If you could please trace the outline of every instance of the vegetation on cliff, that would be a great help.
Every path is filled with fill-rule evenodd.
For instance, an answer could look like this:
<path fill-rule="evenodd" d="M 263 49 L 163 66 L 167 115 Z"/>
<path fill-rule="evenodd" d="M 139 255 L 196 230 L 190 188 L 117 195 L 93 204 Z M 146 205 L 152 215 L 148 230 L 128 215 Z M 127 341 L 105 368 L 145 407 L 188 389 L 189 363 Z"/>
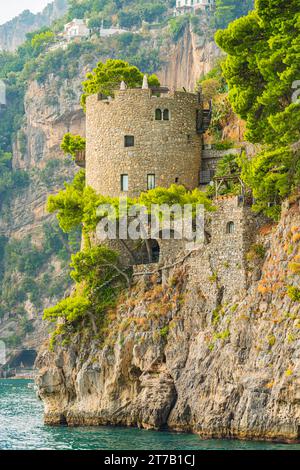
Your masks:
<path fill-rule="evenodd" d="M 62 179 L 58 169 L 62 163 L 60 158 L 47 162 L 43 169 L 30 171 L 15 170 L 12 163 L 13 146 L 24 157 L 28 151 L 28 143 L 25 133 L 20 130 L 24 123 L 25 116 L 24 101 L 28 84 L 34 80 L 46 83 L 52 73 L 56 76 L 58 91 L 63 79 L 71 79 L 75 76 L 79 76 L 83 68 L 91 69 L 101 57 L 115 56 L 129 58 L 136 64 L 141 64 L 145 71 L 151 72 L 159 67 L 159 55 L 142 34 L 134 34 L 130 32 L 110 38 L 99 38 L 96 31 L 94 37 L 85 39 L 78 43 L 71 43 L 65 48 L 56 49 L 59 39 L 57 35 L 68 18 L 63 18 L 61 23 L 57 22 L 50 28 L 43 28 L 39 31 L 28 34 L 25 43 L 14 53 L 0 52 L 0 77 L 6 84 L 7 107 L 1 109 L 0 126 L 0 201 L 1 219 L 9 221 L 10 207 L 14 202 L 14 195 L 30 184 L 35 185 L 42 184 L 49 190 Z M 1 289 L 0 312 L 1 317 L 9 312 L 10 316 L 26 318 L 29 304 L 37 312 L 48 302 L 55 302 L 69 286 L 68 269 L 62 268 L 59 278 L 50 270 L 63 259 L 66 267 L 75 245 L 78 250 L 78 236 L 72 231 L 67 237 L 61 233 L 60 238 L 53 246 L 51 251 L 44 249 L 46 235 L 38 248 L 26 237 L 18 242 L 7 240 L 5 236 L 1 236 L 1 254 L 0 269 L 1 273 L 0 280 Z M 30 259 L 34 251 L 46 256 L 36 257 L 36 272 L 30 274 L 19 267 L 18 262 L 14 267 L 10 261 L 12 245 L 16 246 L 16 256 Z M 79 136 L 76 141 L 71 137 L 63 143 L 63 150 L 70 155 L 84 147 L 83 141 Z M 10 342 L 6 339 L 7 343 L 16 344 L 22 332 L 18 332 Z M 23 247 L 23 254 L 19 249 L 19 245 Z M 53 237 L 57 235 L 55 229 Z M 59 248 L 63 242 L 63 248 Z M 9 288 L 12 284 L 14 289 Z"/>
<path fill-rule="evenodd" d="M 12 159 L 12 149 L 17 142 L 21 155 L 26 155 L 27 145 L 26 135 L 20 131 L 24 122 L 24 100 L 28 83 L 34 80 L 46 85 L 52 74 L 59 90 L 63 80 L 70 79 L 81 74 L 83 70 L 92 70 L 101 58 L 102 68 L 95 69 L 86 82 L 85 93 L 110 92 L 99 79 L 104 67 L 106 76 L 110 81 L 113 74 L 118 81 L 122 77 L 131 86 L 140 85 L 144 71 L 152 74 L 161 67 L 161 51 L 171 40 L 175 41 L 183 34 L 186 28 L 191 26 L 194 32 L 200 36 L 205 37 L 214 30 L 213 14 L 207 21 L 203 19 L 205 15 L 191 15 L 173 19 L 174 1 L 150 0 L 119 1 L 111 0 L 96 1 L 88 0 L 83 1 L 71 0 L 67 14 L 48 28 L 43 28 L 27 35 L 27 39 L 15 53 L 0 52 L 0 78 L 6 82 L 8 106 L 2 112 L 0 122 L 0 195 L 2 207 L 1 218 L 9 214 L 9 205 L 12 201 L 12 191 L 17 193 L 31 182 L 28 172 L 13 170 Z M 46 227 L 40 246 L 36 246 L 31 240 L 26 238 L 15 243 L 2 237 L 0 250 L 3 254 L 0 269 L 2 276 L 0 281 L 3 294 L 1 298 L 1 315 L 8 311 L 13 313 L 29 299 L 37 311 L 40 307 L 40 298 L 46 296 L 52 302 L 70 284 L 64 275 L 59 279 L 46 270 L 47 265 L 52 266 L 49 260 L 56 256 L 66 264 L 74 245 L 78 244 L 78 237 L 73 230 L 67 238 L 63 233 L 57 234 L 57 226 L 52 227 L 54 241 L 51 250 L 45 248 L 47 242 Z M 80 193 L 76 194 L 76 188 L 65 187 L 69 197 L 61 196 L 61 204 L 69 215 L 69 220 L 65 216 L 64 223 L 74 230 L 84 213 L 85 220 L 83 224 L 87 232 L 94 227 L 97 219 L 94 203 L 99 203 L 99 196 L 94 194 L 88 189 L 85 194 L 84 209 Z M 63 25 L 75 17 L 88 19 L 92 34 L 79 42 L 72 42 L 61 47 L 59 34 L 63 29 Z M 73 156 L 79 151 L 84 149 L 84 140 L 79 136 L 69 136 L 63 142 L 63 150 Z M 54 186 L 49 174 L 53 175 L 58 159 L 45 165 L 44 169 L 38 172 L 39 182 L 49 189 Z M 131 83 L 126 74 L 127 65 L 122 65 L 120 72 L 116 77 L 116 70 L 107 68 L 107 58 L 118 58 L 119 64 L 127 62 L 133 64 L 131 71 L 135 77 Z M 127 32 L 107 38 L 100 37 L 99 28 L 102 24 L 106 27 L 119 24 L 122 28 L 128 28 Z M 217 5 L 217 9 L 226 7 L 230 19 L 243 14 L 244 10 L 233 8 L 230 1 L 224 0 Z M 31 259 L 36 263 L 36 271 L 31 271 Z M 82 184 L 83 174 L 79 173 L 77 184 Z M 150 77 L 150 84 L 157 84 L 156 77 Z M 9 284 L 15 285 L 15 296 L 9 288 Z M 10 263 L 20 257 L 20 262 Z M 141 69 L 137 74 L 135 67 Z M 222 80 L 221 87 L 225 86 Z M 192 195 L 197 199 L 198 195 Z"/>
<path fill-rule="evenodd" d="M 99 1 L 91 0 L 71 0 L 69 3 L 69 9 L 67 15 L 67 19 L 71 21 L 74 18 L 85 18 L 89 20 L 89 27 L 100 27 L 103 21 L 106 27 L 114 23 L 118 23 L 123 28 L 130 28 L 134 27 L 139 28 L 143 21 L 150 23 L 158 21 L 166 14 L 169 8 L 175 5 L 175 0 L 133 0 L 135 1 L 127 0 L 103 0 Z"/>
<path fill-rule="evenodd" d="M 86 144 L 86 140 L 79 135 L 73 135 L 70 133 L 65 134 L 65 135 L 61 144 L 61 148 L 66 155 L 70 155 L 73 157 L 75 157 L 77 153 L 85 150 Z"/>

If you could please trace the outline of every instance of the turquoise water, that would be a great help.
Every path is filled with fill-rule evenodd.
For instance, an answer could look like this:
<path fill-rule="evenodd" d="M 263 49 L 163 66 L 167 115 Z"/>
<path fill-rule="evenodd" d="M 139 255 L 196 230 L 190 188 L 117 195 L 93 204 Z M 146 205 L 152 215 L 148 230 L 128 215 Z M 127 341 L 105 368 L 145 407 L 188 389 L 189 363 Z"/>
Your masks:
<path fill-rule="evenodd" d="M 90 450 L 241 450 L 257 449 L 274 450 L 281 450 L 300 449 L 300 445 L 292 445 L 215 440 L 202 441 L 195 435 L 164 432 L 143 431 L 136 429 L 104 427 L 78 428 L 56 427 L 50 427 L 43 425 L 43 407 L 40 401 L 36 398 L 35 391 L 27 386 L 30 381 L 22 380 L 0 380 L 0 449 L 28 450 L 33 449 L 47 449 L 70 450 L 75 449 Z"/>

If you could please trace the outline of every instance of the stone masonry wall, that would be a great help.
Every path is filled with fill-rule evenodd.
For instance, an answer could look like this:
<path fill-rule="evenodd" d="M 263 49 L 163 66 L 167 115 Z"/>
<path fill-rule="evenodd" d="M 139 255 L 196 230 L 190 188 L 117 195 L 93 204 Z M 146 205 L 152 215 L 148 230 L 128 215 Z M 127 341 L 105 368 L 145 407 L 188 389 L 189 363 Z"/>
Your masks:
<path fill-rule="evenodd" d="M 151 90 L 134 89 L 123 91 L 117 91 L 113 100 L 99 100 L 98 95 L 88 96 L 87 103 L 86 125 L 87 137 L 86 166 L 87 184 L 91 186 L 99 193 L 111 196 L 118 196 L 122 195 L 120 182 L 122 174 L 127 174 L 129 178 L 129 189 L 126 194 L 130 197 L 134 197 L 147 190 L 147 174 L 155 174 L 156 186 L 168 187 L 176 182 L 192 189 L 199 185 L 199 174 L 200 170 L 202 137 L 196 131 L 197 109 L 200 113 L 202 106 L 196 94 L 181 92 L 170 92 L 159 97 L 153 96 Z M 170 115 L 170 121 L 155 121 L 155 112 L 156 108 L 169 109 Z M 133 147 L 124 147 L 124 139 L 125 135 L 134 136 L 135 141 Z"/>
<path fill-rule="evenodd" d="M 257 215 L 236 196 L 226 196 L 215 199 L 214 203 L 217 209 L 211 216 L 210 227 L 206 226 L 206 230 L 210 235 L 210 243 L 206 242 L 195 251 L 192 256 L 188 256 L 190 244 L 184 240 L 160 240 L 160 259 L 155 268 L 162 271 L 163 279 L 170 275 L 170 270 L 164 268 L 167 266 L 185 259 L 189 259 L 190 266 L 189 275 L 194 282 L 196 291 L 199 285 L 210 299 L 217 299 L 216 307 L 225 302 L 232 302 L 234 298 L 245 294 L 249 286 L 251 271 L 248 264 L 247 255 L 253 244 L 257 242 L 258 230 L 265 219 Z M 149 266 L 143 265 L 137 268 L 139 272 L 149 272 Z M 228 223 L 234 224 L 232 233 L 228 233 Z"/>
<path fill-rule="evenodd" d="M 219 209 L 212 214 L 211 237 L 211 242 L 209 246 L 211 265 L 217 282 L 223 287 L 225 297 L 230 298 L 246 290 L 247 284 L 247 261 L 246 257 L 249 250 L 255 239 L 260 220 L 256 214 L 252 212 L 250 207 L 244 205 L 243 203 L 239 204 L 239 200 L 237 196 L 230 196 L 228 197 L 221 197 L 214 201 Z M 234 224 L 232 233 L 228 233 L 228 226 L 229 222 Z"/>
<path fill-rule="evenodd" d="M 256 241 L 258 230 L 262 222 L 262 218 L 256 215 L 250 208 L 239 202 L 238 196 L 225 196 L 213 200 L 217 210 L 211 214 L 211 222 L 210 227 L 206 226 L 206 230 L 210 235 L 210 242 L 202 245 L 190 259 L 191 266 L 190 276 L 194 278 L 195 285 L 201 285 L 207 296 L 216 297 L 219 303 L 231 301 L 237 296 L 245 294 L 249 283 L 249 273 L 247 255 L 251 247 Z M 171 244 L 161 243 L 161 254 L 160 259 L 163 265 L 166 260 L 170 262 L 172 258 L 176 260 L 187 255 L 189 244 L 182 242 L 181 247 L 177 241 L 172 253 Z M 228 223 L 234 224 L 232 233 L 228 233 Z"/>

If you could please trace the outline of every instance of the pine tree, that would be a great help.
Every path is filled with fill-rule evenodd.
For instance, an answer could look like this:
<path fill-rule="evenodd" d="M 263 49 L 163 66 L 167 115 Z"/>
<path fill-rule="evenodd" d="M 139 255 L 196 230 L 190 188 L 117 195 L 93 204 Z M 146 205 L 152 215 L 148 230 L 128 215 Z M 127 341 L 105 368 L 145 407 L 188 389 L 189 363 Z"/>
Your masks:
<path fill-rule="evenodd" d="M 240 17 L 245 15 L 253 8 L 254 0 L 216 0 L 216 9 L 215 16 L 216 26 L 219 28 L 223 28 L 227 26 L 230 22 Z"/>
<path fill-rule="evenodd" d="M 290 0 L 287 5 L 286 0 L 256 0 L 254 11 L 230 24 L 227 29 L 218 31 L 216 35 L 216 42 L 228 55 L 223 67 L 223 72 L 229 86 L 229 98 L 234 110 L 247 124 L 246 138 L 251 142 L 266 144 L 266 149 L 258 155 L 248 164 L 243 166 L 244 178 L 252 186 L 257 202 L 257 208 L 273 216 L 278 215 L 280 201 L 299 185 L 300 177 L 300 162 L 299 155 L 290 145 L 300 140 L 300 100 L 297 101 L 300 75 L 300 0 Z M 268 210 L 271 202 L 272 209 Z"/>

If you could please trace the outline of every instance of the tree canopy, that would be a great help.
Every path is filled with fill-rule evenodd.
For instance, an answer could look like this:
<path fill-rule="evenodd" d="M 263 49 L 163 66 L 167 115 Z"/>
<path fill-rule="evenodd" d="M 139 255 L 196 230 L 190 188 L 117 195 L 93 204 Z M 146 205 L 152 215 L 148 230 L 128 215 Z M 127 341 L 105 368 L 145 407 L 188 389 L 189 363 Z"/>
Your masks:
<path fill-rule="evenodd" d="M 247 137 L 250 142 L 271 143 L 275 142 L 288 143 L 299 140 L 300 136 L 300 103 L 293 103 L 292 97 L 294 92 L 293 83 L 300 78 L 300 61 L 299 57 L 300 37 L 300 8 L 298 0 L 290 0 L 288 7 L 284 0 L 256 0 L 256 9 L 245 17 L 239 19 L 230 24 L 226 30 L 216 32 L 216 43 L 229 55 L 223 66 L 224 75 L 229 85 L 229 97 L 234 109 L 241 117 L 247 121 Z"/>
<path fill-rule="evenodd" d="M 254 0 L 216 0 L 215 23 L 218 28 L 223 28 L 227 26 L 230 22 L 242 16 L 246 15 L 252 9 L 254 4 Z"/>
<path fill-rule="evenodd" d="M 92 73 L 87 74 L 87 80 L 83 82 L 83 87 L 84 93 L 82 96 L 82 105 L 85 106 L 87 96 L 98 93 L 101 93 L 107 96 L 113 95 L 114 91 L 119 88 L 121 82 L 124 81 L 129 88 L 137 87 L 142 85 L 144 74 L 136 67 L 129 64 L 129 63 L 122 60 L 109 59 L 105 63 L 99 62 L 98 64 Z M 148 77 L 149 86 L 159 86 L 159 81 L 155 74 Z"/>
<path fill-rule="evenodd" d="M 246 121 L 247 128 L 246 137 L 250 142 L 264 144 L 262 151 L 251 160 L 244 159 L 242 163 L 242 173 L 244 178 L 252 187 L 256 201 L 256 208 L 275 218 L 280 214 L 280 202 L 298 186 L 300 174 L 300 161 L 299 152 L 293 150 L 290 145 L 300 140 L 300 101 L 296 99 L 298 95 L 297 87 L 300 74 L 300 9 L 299 0 L 291 0 L 287 6 L 285 0 L 256 0 L 254 11 L 230 24 L 227 29 L 218 31 L 216 35 L 216 43 L 228 54 L 223 66 L 223 72 L 229 86 L 229 99 L 235 112 Z"/>
<path fill-rule="evenodd" d="M 63 140 L 61 144 L 61 148 L 65 154 L 71 155 L 71 156 L 75 157 L 78 152 L 85 150 L 86 146 L 86 139 L 81 137 L 80 135 L 74 135 L 70 133 L 68 133 L 64 135 Z"/>

